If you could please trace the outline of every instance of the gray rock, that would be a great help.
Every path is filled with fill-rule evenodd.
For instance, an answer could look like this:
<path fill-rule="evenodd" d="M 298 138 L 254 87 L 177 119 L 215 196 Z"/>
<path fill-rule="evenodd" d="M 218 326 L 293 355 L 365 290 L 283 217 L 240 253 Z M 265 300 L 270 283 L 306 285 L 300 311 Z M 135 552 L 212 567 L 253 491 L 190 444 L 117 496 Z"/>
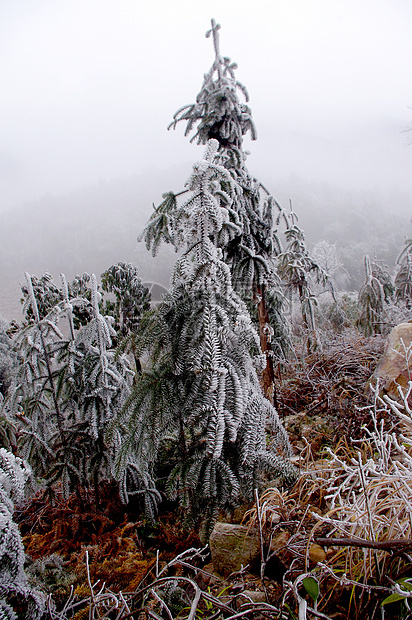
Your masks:
<path fill-rule="evenodd" d="M 214 528 L 209 542 L 214 570 L 219 574 L 225 576 L 238 571 L 254 562 L 260 556 L 260 539 L 258 531 L 249 528 L 245 526 L 226 523 L 217 523 Z"/>
<path fill-rule="evenodd" d="M 409 359 L 409 369 L 406 358 L 405 351 L 411 346 L 412 340 L 412 322 L 399 324 L 391 331 L 386 341 L 383 356 L 369 383 L 374 386 L 378 380 L 382 392 L 396 399 L 399 397 L 397 386 L 399 385 L 405 389 L 411 379 L 411 359 Z"/>

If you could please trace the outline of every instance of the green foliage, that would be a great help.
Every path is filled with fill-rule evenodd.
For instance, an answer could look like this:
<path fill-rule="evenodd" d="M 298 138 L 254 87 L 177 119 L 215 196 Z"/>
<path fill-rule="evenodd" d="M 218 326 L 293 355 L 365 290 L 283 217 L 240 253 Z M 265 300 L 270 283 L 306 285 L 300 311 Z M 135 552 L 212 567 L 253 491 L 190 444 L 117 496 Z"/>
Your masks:
<path fill-rule="evenodd" d="M 316 603 L 317 599 L 318 599 L 320 590 L 319 589 L 319 584 L 316 578 L 313 577 L 309 575 L 309 576 L 304 577 L 303 581 L 302 579 L 302 584 L 305 590 L 315 603 Z"/>
<path fill-rule="evenodd" d="M 384 599 L 381 604 L 382 606 L 394 603 L 400 604 L 400 613 L 399 617 L 406 619 L 410 617 L 410 608 L 409 599 L 411 598 L 412 588 L 412 584 L 410 578 L 402 578 L 393 583 L 393 588 L 395 591 Z"/>

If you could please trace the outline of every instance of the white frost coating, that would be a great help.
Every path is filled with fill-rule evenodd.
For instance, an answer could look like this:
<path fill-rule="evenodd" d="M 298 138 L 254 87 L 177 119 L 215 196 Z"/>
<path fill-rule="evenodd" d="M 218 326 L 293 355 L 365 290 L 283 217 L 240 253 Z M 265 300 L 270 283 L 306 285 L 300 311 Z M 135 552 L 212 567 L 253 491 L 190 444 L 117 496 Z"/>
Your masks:
<path fill-rule="evenodd" d="M 255 472 L 263 467 L 283 475 L 288 481 L 296 476 L 296 471 L 288 462 L 291 450 L 286 433 L 271 403 L 263 397 L 257 368 L 265 367 L 266 359 L 261 352 L 259 335 L 253 325 L 246 305 L 233 288 L 230 268 L 224 261 L 218 238 L 228 221 L 228 209 L 237 198 L 237 184 L 226 168 L 220 165 L 216 141 L 211 140 L 206 149 L 205 158 L 194 166 L 182 207 L 174 203 L 172 231 L 179 229 L 177 240 L 187 249 L 174 265 L 169 294 L 158 307 L 141 351 L 148 352 L 149 362 L 141 380 L 137 382 L 123 425 L 130 434 L 125 440 L 120 472 L 124 477 L 128 460 L 138 472 L 140 489 L 144 475 L 155 484 L 150 471 L 165 440 L 184 443 L 188 456 L 184 467 L 178 464 L 168 479 L 168 492 L 172 498 L 185 492 L 214 501 L 234 500 L 240 488 L 247 494 L 254 483 Z M 273 427 L 273 450 L 266 450 L 265 422 L 269 418 Z M 233 463 L 229 461 L 228 454 L 233 455 Z"/>

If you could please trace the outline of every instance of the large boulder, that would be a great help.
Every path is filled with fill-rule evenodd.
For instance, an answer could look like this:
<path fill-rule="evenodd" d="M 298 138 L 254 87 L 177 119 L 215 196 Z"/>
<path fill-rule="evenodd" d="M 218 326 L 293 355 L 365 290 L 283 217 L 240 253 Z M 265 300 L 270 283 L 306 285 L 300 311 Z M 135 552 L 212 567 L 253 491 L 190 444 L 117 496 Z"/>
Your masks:
<path fill-rule="evenodd" d="M 370 382 L 372 385 L 376 385 L 376 381 L 379 381 L 381 393 L 388 394 L 391 398 L 398 399 L 399 395 L 397 388 L 398 385 L 405 389 L 408 387 L 408 383 L 412 378 L 412 322 L 398 324 L 390 333 L 385 344 L 384 352 L 381 360 L 376 369 Z"/>
<path fill-rule="evenodd" d="M 227 523 L 223 523 L 217 522 L 210 537 L 209 543 L 214 571 L 220 575 L 227 576 L 232 573 L 240 571 L 245 566 L 253 564 L 260 554 L 260 539 L 259 532 L 245 526 Z"/>

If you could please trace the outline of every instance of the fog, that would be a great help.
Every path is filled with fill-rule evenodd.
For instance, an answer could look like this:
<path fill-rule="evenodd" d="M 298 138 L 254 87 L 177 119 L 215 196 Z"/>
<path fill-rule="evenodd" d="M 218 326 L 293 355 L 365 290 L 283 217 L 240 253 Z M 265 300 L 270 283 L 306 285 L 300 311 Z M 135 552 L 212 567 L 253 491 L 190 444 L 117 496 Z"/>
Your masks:
<path fill-rule="evenodd" d="M 136 230 L 128 229 L 134 244 L 142 223 L 150 215 L 150 205 L 169 189 L 179 189 L 202 151 L 183 136 L 183 126 L 168 132 L 167 128 L 176 109 L 193 101 L 214 58 L 211 40 L 204 37 L 212 16 L 220 23 L 221 53 L 238 63 L 237 77 L 248 89 L 259 140 L 246 144 L 250 152 L 248 167 L 281 201 L 291 199 L 301 208 L 327 201 L 331 212 L 342 213 L 352 191 L 352 208 L 376 201 L 379 207 L 401 212 L 407 227 L 412 209 L 412 149 L 406 129 L 412 124 L 412 82 L 410 77 L 412 4 L 407 0 L 211 0 L 204 2 L 197 0 L 64 0 L 2 0 L 0 7 L 0 80 L 3 88 L 0 103 L 0 218 L 3 222 L 3 238 L 15 236 L 18 219 L 35 219 L 46 203 L 70 213 L 72 195 L 74 211 L 93 188 L 99 188 L 100 201 L 109 182 L 112 210 L 117 207 L 113 188 L 118 186 L 120 203 L 122 182 L 133 188 Z M 7 253 L 3 249 L 1 270 L 8 270 Z M 46 267 L 32 257 L 39 269 Z M 171 170 L 177 181 L 171 186 Z"/>
<path fill-rule="evenodd" d="M 249 166 L 261 179 L 270 172 L 275 181 L 287 178 L 292 174 L 353 188 L 398 187 L 412 194 L 412 149 L 407 147 L 407 135 L 402 131 L 411 123 L 412 83 L 410 79 L 412 4 L 406 0 L 265 0 L 173 1 L 99 0 L 3 0 L 0 7 L 0 78 L 3 90 L 0 105 L 1 141 L 0 156 L 1 210 L 50 194 L 60 193 L 105 179 L 131 175 L 153 167 L 161 169 L 178 160 L 193 162 L 198 150 L 183 137 L 183 131 L 166 132 L 173 113 L 184 104 L 192 102 L 213 59 L 211 40 L 204 37 L 212 16 L 221 24 L 221 51 L 239 64 L 237 76 L 248 88 L 259 140 L 252 145 Z"/>

